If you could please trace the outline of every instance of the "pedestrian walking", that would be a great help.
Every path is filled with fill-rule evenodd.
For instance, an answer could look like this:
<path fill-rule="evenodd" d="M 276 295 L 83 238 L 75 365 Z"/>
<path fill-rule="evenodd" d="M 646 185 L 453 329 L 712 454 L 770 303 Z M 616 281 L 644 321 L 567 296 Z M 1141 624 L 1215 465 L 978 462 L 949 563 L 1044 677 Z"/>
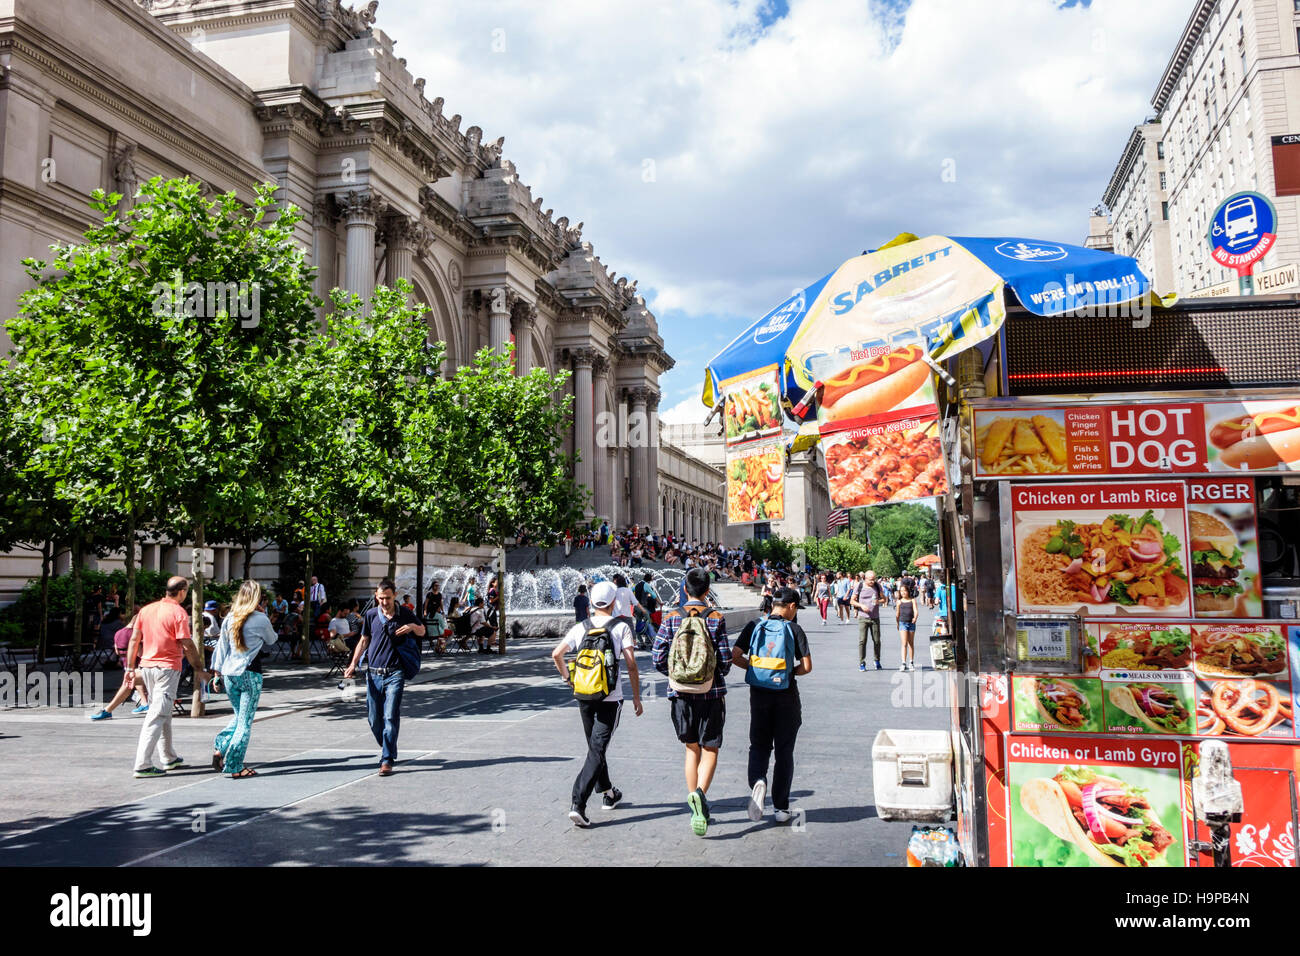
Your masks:
<path fill-rule="evenodd" d="M 747 810 L 750 819 L 756 823 L 763 818 L 769 764 L 775 754 L 771 785 L 774 819 L 782 823 L 791 820 L 790 793 L 793 779 L 795 741 L 802 722 L 800 698 L 796 678 L 811 673 L 812 661 L 806 634 L 796 622 L 798 594 L 786 587 L 775 595 L 773 613 L 765 619 L 747 624 L 740 634 L 733 649 L 733 663 L 746 670 L 746 681 L 750 686 L 750 739 L 748 777 L 751 793 Z"/>
<path fill-rule="evenodd" d="M 849 599 L 851 588 L 851 582 L 849 576 L 840 571 L 837 575 L 834 590 L 839 620 L 841 624 L 849 623 Z"/>
<path fill-rule="evenodd" d="M 895 609 L 896 620 L 900 635 L 902 663 L 899 671 L 914 671 L 914 638 L 918 614 L 916 601 L 907 585 L 900 583 Z"/>
<path fill-rule="evenodd" d="M 590 601 L 587 592 L 587 588 L 586 584 L 579 584 L 574 600 L 575 621 L 580 622 L 586 620 L 589 615 L 590 609 Z"/>
<path fill-rule="evenodd" d="M 830 598 L 831 600 L 831 588 L 826 573 L 819 574 L 815 592 L 815 596 L 823 624 L 827 624 L 827 614 Z"/>
<path fill-rule="evenodd" d="M 381 747 L 379 776 L 389 776 L 397 759 L 397 744 L 400 725 L 400 707 L 406 678 L 398 649 L 415 637 L 418 656 L 418 639 L 424 636 L 425 628 L 410 610 L 397 604 L 394 583 L 389 579 L 382 579 L 375 592 L 376 606 L 367 611 L 362 621 L 362 634 L 349 665 L 342 677 L 350 680 L 363 656 L 367 662 L 367 716 L 372 733 Z"/>
<path fill-rule="evenodd" d="M 867 571 L 861 589 L 854 603 L 855 608 L 866 615 L 858 620 L 859 636 L 859 671 L 866 671 L 866 649 L 868 637 L 873 642 L 875 670 L 882 669 L 881 652 L 880 608 L 884 600 L 884 593 L 873 571 Z"/>
<path fill-rule="evenodd" d="M 263 684 L 264 649 L 278 641 L 278 636 L 264 611 L 261 586 L 253 579 L 242 582 L 226 618 L 222 623 L 212 662 L 213 671 L 219 673 L 234 712 L 229 723 L 214 739 L 213 770 L 229 774 L 234 780 L 256 776 L 256 771 L 244 765 L 244 761 Z"/>
<path fill-rule="evenodd" d="M 655 669 L 670 678 L 668 695 L 672 722 L 678 738 L 685 748 L 684 770 L 692 830 L 698 836 L 706 836 L 710 815 L 707 793 L 715 773 L 726 717 L 726 677 L 732 663 L 724 615 L 705 602 L 711 584 L 708 572 L 693 568 L 686 576 L 687 603 L 667 616 L 659 629 L 653 645 L 652 658 Z"/>
<path fill-rule="evenodd" d="M 139 613 L 126 656 L 126 661 L 134 661 L 139 651 L 141 664 L 130 676 L 141 679 L 149 701 L 149 708 L 140 734 L 134 766 L 134 776 L 138 778 L 157 777 L 183 765 L 184 761 L 174 750 L 172 738 L 172 714 L 181 675 L 182 661 L 188 659 L 197 682 L 207 682 L 212 676 L 205 668 L 203 656 L 191 638 L 189 615 L 182 605 L 188 594 L 188 581 L 183 576 L 169 577 L 163 598 L 144 607 Z M 155 753 L 162 759 L 155 763 Z"/>
<path fill-rule="evenodd" d="M 132 619 L 113 634 L 113 646 L 123 673 L 122 684 L 109 704 L 98 712 L 90 716 L 91 721 L 100 721 L 112 718 L 113 711 L 135 693 L 139 701 L 138 705 L 132 710 L 132 715 L 140 715 L 148 712 L 148 699 L 141 680 L 135 672 L 136 661 L 127 659 L 127 654 L 136 622 L 134 613 Z"/>
<path fill-rule="evenodd" d="M 619 661 L 624 661 L 632 690 L 635 715 L 639 717 L 643 712 L 632 629 L 626 621 L 614 617 L 615 585 L 603 581 L 592 586 L 590 598 L 594 613 L 586 620 L 575 624 L 553 650 L 552 659 L 565 681 L 574 691 L 587 743 L 586 759 L 573 784 L 569 819 L 577 828 L 591 827 L 586 804 L 594 791 L 602 792 L 602 809 L 613 810 L 623 798 L 622 792 L 613 785 L 608 767 L 607 752 L 621 713 L 624 697 Z M 568 652 L 577 657 L 572 667 L 565 663 Z"/>

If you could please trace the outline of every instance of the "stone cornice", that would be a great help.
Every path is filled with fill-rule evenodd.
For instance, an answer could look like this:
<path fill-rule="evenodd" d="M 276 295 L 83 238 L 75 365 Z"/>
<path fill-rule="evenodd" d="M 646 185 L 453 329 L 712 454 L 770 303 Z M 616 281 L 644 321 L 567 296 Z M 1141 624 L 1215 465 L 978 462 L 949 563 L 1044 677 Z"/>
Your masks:
<path fill-rule="evenodd" d="M 426 185 L 420 189 L 419 200 L 426 218 L 436 227 L 446 233 L 454 234 L 464 245 L 471 245 L 480 235 L 479 231 L 450 203 L 442 197 L 430 186 Z"/>
<path fill-rule="evenodd" d="M 60 44 L 16 21 L 12 32 L 0 33 L 0 57 L 9 56 L 11 64 L 18 59 L 30 61 L 45 73 L 66 84 L 102 107 L 106 113 L 136 127 L 190 160 L 197 166 L 213 167 L 234 186 L 262 182 L 269 178 L 264 170 L 244 162 L 214 140 L 199 134 L 139 96 L 138 91 L 126 89 L 118 80 L 72 54 Z M 250 111 L 256 102 L 252 91 L 240 84 L 239 93 L 245 97 Z M 224 75 L 219 80 L 229 83 L 231 77 Z M 110 126 L 119 125 L 101 116 Z"/>

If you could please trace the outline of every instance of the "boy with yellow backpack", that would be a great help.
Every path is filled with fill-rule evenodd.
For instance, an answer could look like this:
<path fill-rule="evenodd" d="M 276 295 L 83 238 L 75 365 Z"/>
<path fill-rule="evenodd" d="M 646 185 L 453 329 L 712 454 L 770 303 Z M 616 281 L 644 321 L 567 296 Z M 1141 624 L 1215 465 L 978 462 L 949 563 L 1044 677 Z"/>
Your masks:
<path fill-rule="evenodd" d="M 585 809 L 594 790 L 602 792 L 602 809 L 613 810 L 624 796 L 611 782 L 606 759 L 606 754 L 619 718 L 624 697 L 619 662 L 626 663 L 636 716 L 643 714 L 638 670 L 635 658 L 635 637 L 627 620 L 613 617 L 616 587 L 603 580 L 592 587 L 590 596 L 592 608 L 590 617 L 575 624 L 553 650 L 552 657 L 566 684 L 571 686 L 578 703 L 588 747 L 587 759 L 574 781 L 569 819 L 580 829 L 592 826 Z M 567 653 L 575 653 L 575 660 L 566 665 Z"/>

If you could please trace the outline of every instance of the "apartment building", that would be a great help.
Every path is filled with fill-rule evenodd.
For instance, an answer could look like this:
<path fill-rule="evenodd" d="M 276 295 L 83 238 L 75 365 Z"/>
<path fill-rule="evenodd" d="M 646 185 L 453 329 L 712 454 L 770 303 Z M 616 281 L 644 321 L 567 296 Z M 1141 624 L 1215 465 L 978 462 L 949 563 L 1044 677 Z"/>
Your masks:
<path fill-rule="evenodd" d="M 1255 267 L 1256 276 L 1281 269 L 1292 277 L 1284 285 L 1266 283 L 1255 291 L 1278 291 L 1294 282 L 1297 269 L 1282 269 L 1300 261 L 1300 135 L 1300 69 L 1300 0 L 1197 0 L 1152 96 L 1153 117 L 1134 128 L 1102 198 L 1110 211 L 1114 251 L 1135 256 L 1159 288 L 1185 295 L 1236 293 L 1236 273 L 1214 261 L 1208 239 L 1209 222 L 1218 204 L 1235 193 L 1251 189 L 1271 198 L 1278 215 L 1278 242 Z"/>

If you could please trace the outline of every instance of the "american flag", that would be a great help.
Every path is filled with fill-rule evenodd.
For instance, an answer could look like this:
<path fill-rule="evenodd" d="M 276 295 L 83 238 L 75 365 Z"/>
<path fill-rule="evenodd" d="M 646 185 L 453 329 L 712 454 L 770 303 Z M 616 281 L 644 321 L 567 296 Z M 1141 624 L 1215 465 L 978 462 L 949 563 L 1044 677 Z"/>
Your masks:
<path fill-rule="evenodd" d="M 826 525 L 826 530 L 828 535 L 832 533 L 835 528 L 849 526 L 850 519 L 849 510 L 840 508 L 832 511 L 828 514 Z"/>

